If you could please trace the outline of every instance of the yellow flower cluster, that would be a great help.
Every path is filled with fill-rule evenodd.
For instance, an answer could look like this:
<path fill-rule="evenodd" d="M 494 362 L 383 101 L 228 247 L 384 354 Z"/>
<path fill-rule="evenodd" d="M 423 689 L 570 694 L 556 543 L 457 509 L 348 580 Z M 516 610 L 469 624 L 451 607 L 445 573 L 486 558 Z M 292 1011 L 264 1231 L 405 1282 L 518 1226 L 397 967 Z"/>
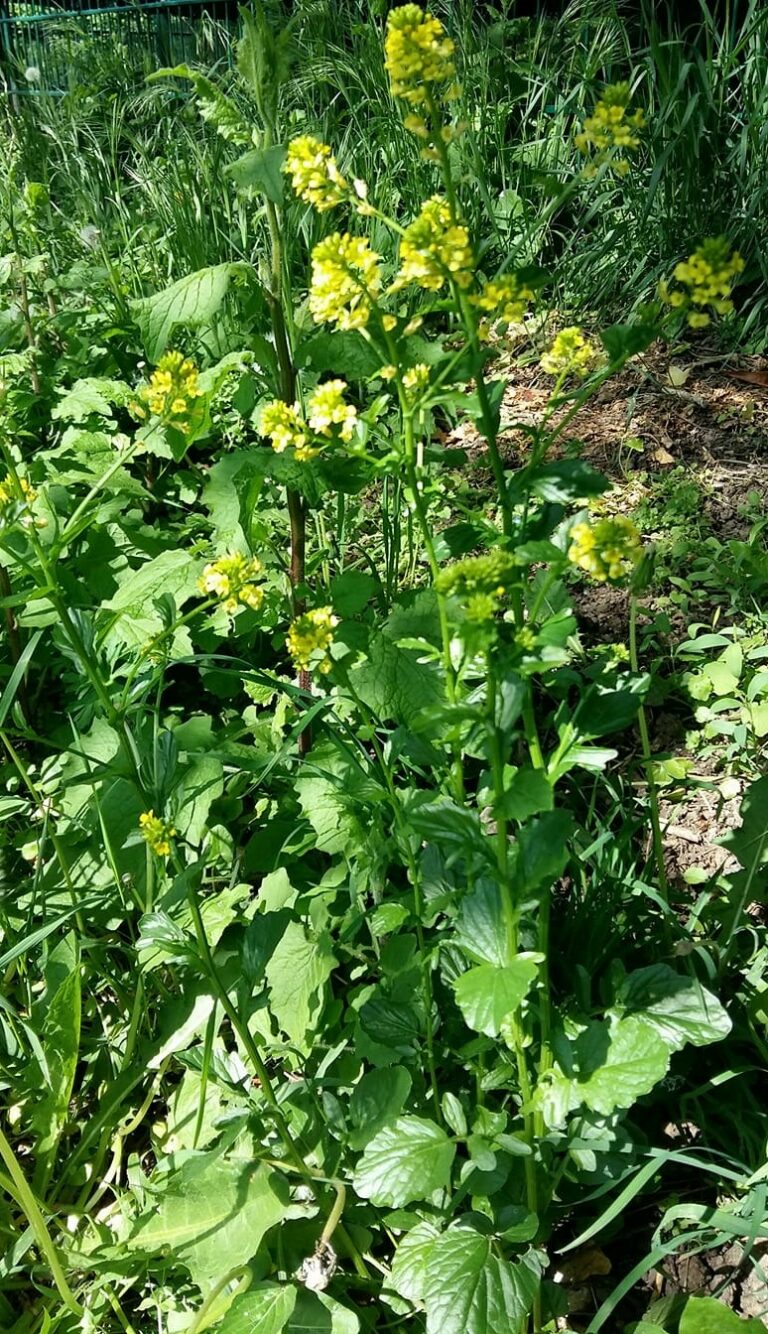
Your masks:
<path fill-rule="evenodd" d="M 176 350 L 163 355 L 140 396 L 149 408 L 150 412 L 183 433 L 190 429 L 189 418 L 195 402 L 202 394 L 198 381 L 198 371 L 192 362 Z"/>
<path fill-rule="evenodd" d="M 461 288 L 467 288 L 472 281 L 474 263 L 468 231 L 464 225 L 453 222 L 448 201 L 435 195 L 424 203 L 419 214 L 405 230 L 400 242 L 400 269 L 393 285 L 395 291 L 412 282 L 429 291 L 437 292 L 449 278 Z"/>
<path fill-rule="evenodd" d="M 346 442 L 352 439 L 357 418 L 357 411 L 354 406 L 345 402 L 344 397 L 347 386 L 343 380 L 335 379 L 319 385 L 310 396 L 308 404 L 308 420 L 310 429 L 320 436 L 331 437 L 334 433 L 334 428 L 338 428 L 339 437 Z"/>
<path fill-rule="evenodd" d="M 388 17 L 385 44 L 385 64 L 393 94 L 414 106 L 423 105 L 432 99 L 436 90 L 434 86 L 447 83 L 455 78 L 454 44 L 438 19 L 422 10 L 417 4 L 409 3 L 392 10 Z"/>
<path fill-rule="evenodd" d="M 367 325 L 373 305 L 381 291 L 380 257 L 370 249 L 369 239 L 336 232 L 325 238 L 313 249 L 309 307 L 315 321 L 334 324 L 341 330 L 362 329 Z"/>
<path fill-rule="evenodd" d="M 32 526 L 33 522 L 31 516 L 25 516 L 25 511 L 30 507 L 37 497 L 37 492 L 25 477 L 19 477 L 17 484 L 13 476 L 9 473 L 0 484 L 0 522 L 9 522 L 21 515 L 22 526 Z"/>
<path fill-rule="evenodd" d="M 580 152 L 590 157 L 590 162 L 584 173 L 587 177 L 594 176 L 600 166 L 608 162 L 619 175 L 626 175 L 630 169 L 630 163 L 622 154 L 633 151 L 640 145 L 640 138 L 636 132 L 644 127 L 644 115 L 641 109 L 629 114 L 630 88 L 628 83 L 622 82 L 607 87 L 595 107 L 592 115 L 585 120 L 581 131 L 574 136 L 574 144 Z"/>
<path fill-rule="evenodd" d="M 292 188 L 297 196 L 320 212 L 328 211 L 344 201 L 348 194 L 347 182 L 339 171 L 336 161 L 329 146 L 311 136 L 300 136 L 289 143 L 283 169 L 291 178 Z"/>
<path fill-rule="evenodd" d="M 556 336 L 549 351 L 540 358 L 540 366 L 546 373 L 557 377 L 568 374 L 583 376 L 591 369 L 598 357 L 597 349 L 584 335 L 582 330 L 576 326 L 571 326 L 560 331 Z"/>
<path fill-rule="evenodd" d="M 260 419 L 260 432 L 270 439 L 274 452 L 281 453 L 289 447 L 294 447 L 298 460 L 305 461 L 315 455 L 316 451 L 309 445 L 307 427 L 296 404 L 292 405 L 277 399 L 269 402 L 262 407 Z"/>
<path fill-rule="evenodd" d="M 500 548 L 495 548 L 486 555 L 465 558 L 440 571 L 436 580 L 436 590 L 446 596 L 457 596 L 462 602 L 468 619 L 477 622 L 489 621 L 497 614 L 500 600 L 515 580 L 517 567 L 514 557 L 511 553 Z"/>
<path fill-rule="evenodd" d="M 260 561 L 252 557 L 247 557 L 241 553 L 229 553 L 206 565 L 198 582 L 198 588 L 201 593 L 218 597 L 227 611 L 231 616 L 242 606 L 258 611 L 263 601 L 264 590 L 256 581 L 263 569 Z"/>
<path fill-rule="evenodd" d="M 642 547 L 640 535 L 632 521 L 623 515 L 575 524 L 570 533 L 571 543 L 568 552 L 569 560 L 600 582 L 620 580 L 634 569 L 642 557 Z"/>
<path fill-rule="evenodd" d="M 327 606 L 309 610 L 297 618 L 290 626 L 286 641 L 288 651 L 295 665 L 298 670 L 308 670 L 314 665 L 323 674 L 330 671 L 332 664 L 330 649 L 333 639 L 333 632 L 338 623 L 338 619 L 333 613 L 331 607 Z"/>
<path fill-rule="evenodd" d="M 172 846 L 171 841 L 177 834 L 176 828 L 170 823 L 155 815 L 152 809 L 141 814 L 139 818 L 139 824 L 143 838 L 155 854 L 160 857 L 166 857 L 170 855 Z"/>
<path fill-rule="evenodd" d="M 720 315 L 728 315 L 733 309 L 731 291 L 737 278 L 744 271 L 744 260 L 737 251 L 732 251 L 726 237 L 707 239 L 687 260 L 678 264 L 673 271 L 673 277 L 681 286 L 672 290 L 665 280 L 660 285 L 659 292 L 662 299 L 673 308 L 687 309 L 687 322 L 691 328 L 702 328 L 710 324 L 711 316 L 706 307 Z"/>
<path fill-rule="evenodd" d="M 409 404 L 416 403 L 429 386 L 430 378 L 430 373 L 428 365 L 424 363 L 419 363 L 407 369 L 402 376 L 402 383 L 406 399 Z"/>
<path fill-rule="evenodd" d="M 489 337 L 492 326 L 501 323 L 508 324 L 521 322 L 530 304 L 536 297 L 532 288 L 520 280 L 515 273 L 503 275 L 486 283 L 480 292 L 469 297 L 470 302 L 485 314 L 479 326 L 480 337 L 485 338 Z"/>

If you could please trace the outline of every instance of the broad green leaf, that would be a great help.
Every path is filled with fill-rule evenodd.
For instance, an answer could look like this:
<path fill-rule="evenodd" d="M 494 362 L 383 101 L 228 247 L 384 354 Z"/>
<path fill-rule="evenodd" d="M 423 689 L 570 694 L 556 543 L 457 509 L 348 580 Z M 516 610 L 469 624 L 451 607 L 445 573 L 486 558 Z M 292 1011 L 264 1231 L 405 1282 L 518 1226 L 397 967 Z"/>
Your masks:
<path fill-rule="evenodd" d="M 454 985 L 457 1002 L 467 1024 L 471 1028 L 492 1037 L 499 1036 L 504 1019 L 515 1012 L 525 997 L 537 974 L 537 965 L 529 959 L 518 958 L 502 968 L 488 963 L 471 968 L 457 979 Z"/>
<path fill-rule="evenodd" d="M 202 269 L 179 280 L 166 289 L 148 298 L 133 302 L 134 314 L 141 333 L 148 358 L 153 362 L 157 361 L 168 345 L 172 333 L 177 326 L 194 327 L 209 322 L 221 307 L 233 276 L 239 266 L 231 263 L 225 263 Z"/>
<path fill-rule="evenodd" d="M 742 1319 L 733 1311 L 713 1297 L 689 1297 L 680 1319 L 679 1334 L 758 1334 L 758 1330 L 764 1334 L 765 1326 L 760 1319 Z"/>
<path fill-rule="evenodd" d="M 88 377 L 77 380 L 71 389 L 66 392 L 51 411 L 51 419 L 56 420 L 85 421 L 89 416 L 96 415 L 111 418 L 113 405 L 124 406 L 135 397 L 135 390 L 123 382 L 99 377 Z"/>
<path fill-rule="evenodd" d="M 126 1244 L 129 1249 L 162 1250 L 189 1270 L 192 1279 L 205 1295 L 231 1269 L 249 1260 L 256 1252 L 265 1233 L 283 1218 L 289 1202 L 289 1191 L 285 1181 L 270 1169 L 257 1164 L 250 1158 L 223 1158 L 218 1152 L 191 1154 L 159 1190 L 157 1204 L 149 1215 L 139 1221 Z"/>
<path fill-rule="evenodd" d="M 189 598 L 196 588 L 196 580 L 199 563 L 187 550 L 171 548 L 137 568 L 126 573 L 113 597 L 103 603 L 104 610 L 120 613 L 131 612 L 141 612 L 155 598 L 170 592 L 179 607 L 181 599 Z"/>
<path fill-rule="evenodd" d="M 358 331 L 343 331 L 334 333 L 320 332 L 300 345 L 297 352 L 297 360 L 302 364 L 306 364 L 319 373 L 333 372 L 343 375 L 347 380 L 364 379 L 375 374 L 380 369 L 381 361 L 377 353 Z"/>
<path fill-rule="evenodd" d="M 543 500 L 551 502 L 572 501 L 588 498 L 602 494 L 610 485 L 606 477 L 581 459 L 563 459 L 544 465 L 535 471 L 525 484 L 531 488 L 535 494 Z"/>
<path fill-rule="evenodd" d="M 734 854 L 745 871 L 756 877 L 757 873 L 768 861 L 768 777 L 763 777 L 752 783 L 745 793 L 740 808 L 741 825 L 721 838 L 720 843 Z M 756 891 L 759 885 L 755 883 L 752 887 Z"/>
<path fill-rule="evenodd" d="M 277 205 L 282 204 L 284 189 L 284 179 L 282 167 L 285 156 L 285 145 L 275 145 L 269 148 L 251 150 L 224 168 L 225 174 L 230 176 L 238 190 L 253 191 L 265 195 L 268 200 Z"/>
<path fill-rule="evenodd" d="M 279 1026 L 297 1048 L 306 1054 L 310 1051 L 312 1040 L 324 1005 L 326 983 L 336 962 L 327 935 L 311 938 L 300 923 L 289 922 L 265 969 L 269 992 L 269 1007 Z"/>
<path fill-rule="evenodd" d="M 287 1334 L 358 1334 L 360 1326 L 358 1318 L 354 1312 L 345 1307 L 325 1293 L 314 1293 L 301 1289 L 297 1295 L 296 1305 L 285 1328 Z M 254 1327 L 252 1334 L 261 1334 L 261 1328 Z"/>
<path fill-rule="evenodd" d="M 279 1334 L 284 1329 L 296 1306 L 297 1290 L 292 1284 L 263 1283 L 254 1285 L 246 1292 L 235 1298 L 224 1319 L 218 1327 L 219 1334 Z"/>
<path fill-rule="evenodd" d="M 462 899 L 457 921 L 456 938 L 470 957 L 503 968 L 508 962 L 507 934 L 499 887 L 494 881 L 481 879 L 473 890 Z"/>
<path fill-rule="evenodd" d="M 569 1113 L 580 1107 L 586 1107 L 603 1115 L 610 1115 L 614 1110 L 630 1108 L 638 1098 L 650 1092 L 667 1073 L 670 1053 L 655 1028 L 640 1017 L 631 1015 L 619 1021 L 596 1021 L 591 1023 L 572 1046 L 573 1068 L 567 1072 L 560 1064 L 541 1079 L 534 1098 L 550 1128 L 562 1125 Z"/>
<path fill-rule="evenodd" d="M 573 725 L 584 739 L 600 737 L 609 733 L 622 730 L 634 721 L 650 683 L 650 677 L 644 675 L 632 679 L 625 688 L 612 690 L 601 689 L 595 685 L 588 687 L 573 715 Z"/>
<path fill-rule="evenodd" d="M 680 975 L 667 965 L 657 964 L 633 972 L 622 983 L 616 1000 L 626 1013 L 637 1013 L 648 1023 L 652 1025 L 670 1050 L 680 1049 L 687 1043 L 697 1046 L 706 1045 L 726 1037 L 732 1028 L 731 1020 L 719 1001 L 694 978 Z"/>
<path fill-rule="evenodd" d="M 484 833 L 478 813 L 453 801 L 446 796 L 431 800 L 428 793 L 418 792 L 408 806 L 407 815 L 410 827 L 425 840 L 432 841 L 448 849 L 452 848 L 463 851 L 469 856 L 476 855 L 482 858 L 489 858 L 489 841 Z"/>
<path fill-rule="evenodd" d="M 522 822 L 539 813 L 553 810 L 553 794 L 552 785 L 542 770 L 529 768 L 518 770 L 508 782 L 505 787 L 503 799 L 503 813 L 506 818 Z"/>
<path fill-rule="evenodd" d="M 380 1131 L 369 1144 L 358 1164 L 354 1179 L 355 1189 L 360 1196 L 376 1204 L 397 1207 L 428 1198 L 436 1191 L 448 1185 L 456 1149 L 443 1130 L 434 1122 L 412 1116 L 405 1116 Z"/>
<path fill-rule="evenodd" d="M 540 1256 L 532 1251 L 515 1265 L 493 1255 L 490 1239 L 464 1227 L 453 1227 L 441 1235 L 433 1244 L 427 1258 L 423 1295 L 427 1316 L 427 1334 L 490 1334 L 490 1330 L 517 1334 L 531 1309 L 540 1281 L 542 1265 Z"/>
<path fill-rule="evenodd" d="M 395 1000 L 385 995 L 375 994 L 361 1008 L 359 1013 L 360 1025 L 364 1034 L 379 1047 L 390 1050 L 390 1060 L 396 1060 L 398 1056 L 413 1057 L 418 1051 L 423 1031 L 422 1017 L 415 1005 L 406 1001 Z M 383 1060 L 378 1060 L 377 1064 L 383 1064 Z"/>
<path fill-rule="evenodd" d="M 519 833 L 518 839 L 520 850 L 518 865 L 526 889 L 533 890 L 541 885 L 550 884 L 562 874 L 568 857 L 567 841 L 572 831 L 573 821 L 569 813 L 562 810 L 551 810 L 528 822 Z"/>
<path fill-rule="evenodd" d="M 354 1127 L 349 1136 L 350 1146 L 355 1149 L 364 1148 L 380 1129 L 397 1118 L 402 1110 L 412 1086 L 411 1074 L 404 1068 L 397 1065 L 383 1069 L 375 1070 L 363 1076 L 352 1092 L 349 1105 L 349 1114 Z"/>
<path fill-rule="evenodd" d="M 296 790 L 300 804 L 317 837 L 317 846 L 320 851 L 328 853 L 344 853 L 347 857 L 364 843 L 365 832 L 361 819 L 363 807 L 362 802 L 366 794 L 376 798 L 379 794 L 375 788 L 366 785 L 365 774 L 352 759 L 342 755 L 331 744 L 322 744 L 315 747 L 306 758 L 295 781 Z"/>
<path fill-rule="evenodd" d="M 427 1264 L 434 1244 L 440 1234 L 435 1226 L 425 1219 L 420 1222 L 403 1237 L 398 1246 L 391 1267 L 391 1285 L 400 1296 L 417 1305 L 423 1302 L 426 1279 Z"/>
<path fill-rule="evenodd" d="M 650 322 L 636 321 L 625 323 L 618 323 L 601 331 L 600 337 L 612 363 L 618 363 L 645 350 L 659 335 L 658 325 Z"/>
<path fill-rule="evenodd" d="M 443 689 L 439 671 L 433 662 L 422 662 L 413 650 L 400 648 L 388 635 L 376 633 L 372 638 L 368 652 L 368 660 L 351 673 L 352 686 L 363 702 L 382 720 L 393 720 L 406 726 L 412 725 L 420 713 L 443 699 Z"/>
<path fill-rule="evenodd" d="M 42 1048 L 47 1066 L 48 1084 L 32 1115 L 32 1127 L 37 1137 L 36 1151 L 38 1159 L 37 1182 L 43 1177 L 69 1116 L 69 1106 L 76 1071 L 80 1041 L 81 1015 L 81 989 L 79 948 L 75 934 L 70 934 L 52 950 L 47 966 L 48 999 L 42 1026 Z"/>

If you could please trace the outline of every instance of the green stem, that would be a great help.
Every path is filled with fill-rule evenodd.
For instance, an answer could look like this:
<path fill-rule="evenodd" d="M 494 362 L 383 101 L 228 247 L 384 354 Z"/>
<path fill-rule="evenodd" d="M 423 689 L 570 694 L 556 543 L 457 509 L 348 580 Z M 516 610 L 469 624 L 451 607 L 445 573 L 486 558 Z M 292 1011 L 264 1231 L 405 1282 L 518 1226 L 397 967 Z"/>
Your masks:
<path fill-rule="evenodd" d="M 670 907 L 669 885 L 664 859 L 664 851 L 658 791 L 655 779 L 654 768 L 646 711 L 642 703 L 638 711 L 638 726 L 641 743 L 641 751 L 647 782 L 654 858 L 661 896 L 666 908 Z M 637 645 L 637 621 L 638 605 L 636 596 L 630 592 L 629 611 L 629 644 L 630 666 L 633 673 L 639 673 L 639 661 Z M 663 926 L 666 940 L 669 945 L 669 914 L 665 914 Z"/>
<path fill-rule="evenodd" d="M 247 1025 L 242 1019 L 219 975 L 205 930 L 195 887 L 190 883 L 187 895 L 198 945 L 207 974 L 218 999 L 252 1064 L 260 1084 L 262 1093 L 270 1109 L 275 1126 L 286 1150 L 293 1163 L 304 1176 L 309 1176 L 302 1155 L 282 1113 L 269 1073 Z"/>
<path fill-rule="evenodd" d="M 46 1258 L 56 1287 L 66 1307 L 80 1319 L 84 1314 L 83 1309 L 75 1297 L 67 1281 L 60 1258 L 41 1211 L 21 1169 L 15 1154 L 1 1127 L 0 1129 L 0 1155 L 7 1169 L 19 1201 L 41 1252 Z"/>
<path fill-rule="evenodd" d="M 233 1298 L 246 1291 L 250 1285 L 253 1277 L 251 1269 L 248 1265 L 241 1264 L 227 1272 L 215 1285 L 204 1301 L 188 1330 L 187 1334 L 199 1334 L 209 1326 L 209 1317 L 221 1293 L 236 1276 L 242 1275 L 234 1293 Z"/>

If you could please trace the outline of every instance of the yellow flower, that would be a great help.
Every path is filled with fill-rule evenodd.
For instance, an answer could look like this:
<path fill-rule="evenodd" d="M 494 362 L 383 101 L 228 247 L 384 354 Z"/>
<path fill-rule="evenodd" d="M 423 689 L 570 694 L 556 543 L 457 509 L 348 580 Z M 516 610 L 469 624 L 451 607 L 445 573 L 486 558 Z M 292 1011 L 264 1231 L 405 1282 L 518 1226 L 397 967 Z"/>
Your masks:
<path fill-rule="evenodd" d="M 321 212 L 328 211 L 344 201 L 348 193 L 348 186 L 339 169 L 329 146 L 310 136 L 300 136 L 289 143 L 283 169 L 290 176 L 293 189 L 298 197 Z"/>
<path fill-rule="evenodd" d="M 481 321 L 480 332 L 482 337 L 487 338 L 492 325 L 498 323 L 519 323 L 523 318 L 530 302 L 535 299 L 535 292 L 513 273 L 504 275 L 486 283 L 480 292 L 469 297 L 471 303 L 489 316 Z"/>
<path fill-rule="evenodd" d="M 705 308 L 717 314 L 726 315 L 734 309 L 731 294 L 732 288 L 744 268 L 744 260 L 737 251 L 731 251 L 729 243 L 725 237 L 707 239 L 686 261 L 678 263 L 673 272 L 673 277 L 681 286 L 672 290 L 665 280 L 659 286 L 659 294 L 662 300 L 672 308 L 686 308 L 688 326 L 695 328 L 706 327 L 711 321 L 711 316 Z"/>
<path fill-rule="evenodd" d="M 318 386 L 309 398 L 309 426 L 316 434 L 328 437 L 332 436 L 337 426 L 341 440 L 348 441 L 352 438 L 357 418 L 357 409 L 352 405 L 345 402 L 343 396 L 348 387 L 343 380 L 335 379 L 324 383 Z"/>
<path fill-rule="evenodd" d="M 8 474 L 0 484 L 0 524 L 7 525 L 19 519 L 22 527 L 29 527 L 34 526 L 34 521 L 29 511 L 38 494 L 25 477 L 19 477 L 17 483 L 12 475 Z"/>
<path fill-rule="evenodd" d="M 391 11 L 388 17 L 385 45 L 385 66 L 390 79 L 392 94 L 416 106 L 424 104 L 435 91 L 433 85 L 449 83 L 455 77 L 454 44 L 439 20 L 424 11 L 416 4 L 406 4 Z"/>
<path fill-rule="evenodd" d="M 381 278 L 378 255 L 372 251 L 368 239 L 335 232 L 316 245 L 312 254 L 312 270 L 309 300 L 310 310 L 316 322 L 327 322 L 336 325 L 340 330 L 361 329 L 367 325 L 373 304 L 381 291 Z"/>
<path fill-rule="evenodd" d="M 573 526 L 570 534 L 571 544 L 568 551 L 569 560 L 585 571 L 598 581 L 618 581 L 631 572 L 642 558 L 642 547 L 640 535 L 632 521 L 624 516 L 616 516 L 592 522 L 582 522 Z"/>
<path fill-rule="evenodd" d="M 220 599 L 226 611 L 232 616 L 242 606 L 258 611 L 264 596 L 263 588 L 255 582 L 264 568 L 256 558 L 245 556 L 241 553 L 230 553 L 206 565 L 198 582 L 199 591 L 204 594 L 213 595 Z"/>
<path fill-rule="evenodd" d="M 430 374 L 428 365 L 420 363 L 405 371 L 402 377 L 402 382 L 407 401 L 412 404 L 418 400 L 429 386 Z"/>
<path fill-rule="evenodd" d="M 593 178 L 599 166 L 608 163 L 620 175 L 625 176 L 630 168 L 629 161 L 620 154 L 634 151 L 639 147 L 640 139 L 636 131 L 644 127 L 644 115 L 641 109 L 629 114 L 630 88 L 628 83 L 622 82 L 607 87 L 595 107 L 592 115 L 585 120 L 582 129 L 574 137 L 575 146 L 582 154 L 590 156 L 590 162 L 583 174 L 588 178 Z"/>
<path fill-rule="evenodd" d="M 332 663 L 329 650 L 333 641 L 333 632 L 339 620 L 333 613 L 331 607 L 327 606 L 309 610 L 297 618 L 290 626 L 286 641 L 288 651 L 297 669 L 308 670 L 314 665 L 323 675 L 331 670 Z"/>
<path fill-rule="evenodd" d="M 549 351 L 541 357 L 540 366 L 548 374 L 555 376 L 566 374 L 585 375 L 595 362 L 598 355 L 596 348 L 585 338 L 582 330 L 575 325 L 562 330 L 557 334 Z"/>
<path fill-rule="evenodd" d="M 472 280 L 473 260 L 468 231 L 464 225 L 453 222 L 448 202 L 437 195 L 424 203 L 418 216 L 405 230 L 400 243 L 400 270 L 393 285 L 395 291 L 412 282 L 427 290 L 437 292 L 450 277 L 461 289 L 469 286 Z"/>
<path fill-rule="evenodd" d="M 262 407 L 260 418 L 260 432 L 270 439 L 274 451 L 280 453 L 289 447 L 295 448 L 298 457 L 302 457 L 308 447 L 307 425 L 301 416 L 298 405 L 291 405 L 275 398 Z"/>
<path fill-rule="evenodd" d="M 195 400 L 202 395 L 198 380 L 198 371 L 192 362 L 176 350 L 162 355 L 148 383 L 140 392 L 140 398 L 149 408 L 151 413 L 183 433 L 189 432 L 190 418 Z"/>
<path fill-rule="evenodd" d="M 502 597 L 517 577 L 517 568 L 514 555 L 500 547 L 495 547 L 484 556 L 468 556 L 441 570 L 435 581 L 436 591 L 447 596 L 461 596 L 469 605 L 469 599 L 482 595 L 486 598 L 491 598 L 494 607 L 497 599 Z"/>
<path fill-rule="evenodd" d="M 168 857 L 171 852 L 171 841 L 177 834 L 176 828 L 170 823 L 155 815 L 153 809 L 139 815 L 139 825 L 144 839 L 154 853 L 160 857 Z"/>

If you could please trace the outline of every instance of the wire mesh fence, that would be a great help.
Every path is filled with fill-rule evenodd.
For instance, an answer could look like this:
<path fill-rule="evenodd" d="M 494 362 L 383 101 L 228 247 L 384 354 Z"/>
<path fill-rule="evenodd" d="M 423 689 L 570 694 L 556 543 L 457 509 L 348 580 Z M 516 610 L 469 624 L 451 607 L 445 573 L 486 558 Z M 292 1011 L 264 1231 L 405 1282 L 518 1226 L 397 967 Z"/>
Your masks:
<path fill-rule="evenodd" d="M 136 0 L 115 4 L 94 5 L 92 0 L 67 0 L 67 4 L 41 6 L 29 0 L 0 0 L 0 91 L 14 100 L 39 93 L 60 94 L 87 85 L 95 63 L 112 63 L 116 72 L 142 67 L 149 69 L 186 62 L 210 64 L 229 58 L 232 32 L 236 23 L 236 6 L 229 0 Z"/>

